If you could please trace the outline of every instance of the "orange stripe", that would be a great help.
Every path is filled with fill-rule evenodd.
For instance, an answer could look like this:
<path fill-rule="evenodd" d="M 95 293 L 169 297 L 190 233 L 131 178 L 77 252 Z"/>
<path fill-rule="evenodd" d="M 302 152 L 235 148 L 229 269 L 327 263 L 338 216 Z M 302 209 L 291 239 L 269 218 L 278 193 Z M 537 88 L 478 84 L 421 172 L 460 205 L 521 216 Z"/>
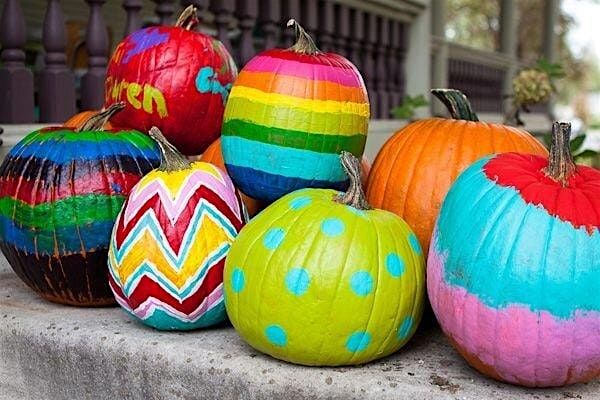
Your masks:
<path fill-rule="evenodd" d="M 236 86 L 242 86 L 257 89 L 266 93 L 274 93 L 307 99 L 320 100 L 327 100 L 360 103 L 368 103 L 368 97 L 365 88 L 343 86 L 334 82 L 313 80 L 287 75 L 276 74 L 268 72 L 259 72 L 241 71 L 235 83 Z"/>

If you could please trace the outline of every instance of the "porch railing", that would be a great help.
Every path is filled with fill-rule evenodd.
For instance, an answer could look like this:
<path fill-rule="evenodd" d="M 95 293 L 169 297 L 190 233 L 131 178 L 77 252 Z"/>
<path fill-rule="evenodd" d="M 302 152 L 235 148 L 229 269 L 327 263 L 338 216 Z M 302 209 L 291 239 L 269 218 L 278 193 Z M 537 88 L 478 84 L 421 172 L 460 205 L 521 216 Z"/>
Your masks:
<path fill-rule="evenodd" d="M 362 73 L 370 94 L 373 118 L 388 118 L 390 109 L 401 102 L 405 88 L 404 61 L 407 44 L 407 22 L 423 8 L 419 2 L 374 0 L 354 1 L 324 0 L 212 0 L 154 0 L 157 19 L 162 23 L 172 23 L 175 15 L 185 6 L 194 3 L 217 36 L 230 50 L 240 67 L 259 51 L 276 46 L 289 46 L 293 40 L 293 30 L 285 30 L 285 22 L 292 16 L 300 20 L 308 31 L 312 32 L 321 49 L 340 53 L 355 63 Z M 106 25 L 101 12 L 107 0 L 81 0 L 89 9 L 85 40 L 88 63 L 80 88 L 76 90 L 73 73 L 66 64 L 66 47 L 65 20 L 59 0 L 48 0 L 43 24 L 42 41 L 45 54 L 43 66 L 40 71 L 33 71 L 25 62 L 26 27 L 20 0 L 5 0 L 0 21 L 0 122 L 9 123 L 54 122 L 63 121 L 79 109 L 94 109 L 102 106 L 107 61 L 110 54 Z M 122 9 L 126 14 L 125 35 L 139 28 L 141 23 L 140 12 L 144 0 L 122 0 Z"/>

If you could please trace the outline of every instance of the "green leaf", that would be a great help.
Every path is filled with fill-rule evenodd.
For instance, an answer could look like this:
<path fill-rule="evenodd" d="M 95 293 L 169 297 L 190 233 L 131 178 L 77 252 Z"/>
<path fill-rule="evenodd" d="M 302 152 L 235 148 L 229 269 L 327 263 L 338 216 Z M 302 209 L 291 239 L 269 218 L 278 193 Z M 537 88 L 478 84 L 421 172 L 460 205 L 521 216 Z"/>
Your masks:
<path fill-rule="evenodd" d="M 570 150 L 572 154 L 576 152 L 580 149 L 584 142 L 586 138 L 585 134 L 578 136 L 571 140 L 569 146 L 570 144 Z"/>
<path fill-rule="evenodd" d="M 392 115 L 396 118 L 401 119 L 413 119 L 416 109 L 426 106 L 429 104 L 425 96 L 421 94 L 416 96 L 405 96 L 403 100 L 402 104 L 394 108 L 390 111 Z"/>
<path fill-rule="evenodd" d="M 547 73 L 550 78 L 561 78 L 565 76 L 565 72 L 563 66 L 559 63 L 552 63 L 545 59 L 543 57 L 537 61 L 536 68 L 539 70 Z"/>
<path fill-rule="evenodd" d="M 580 153 L 576 154 L 574 157 L 575 160 L 587 159 L 596 157 L 596 156 L 600 155 L 600 152 L 588 149 L 589 150 L 585 150 Z"/>

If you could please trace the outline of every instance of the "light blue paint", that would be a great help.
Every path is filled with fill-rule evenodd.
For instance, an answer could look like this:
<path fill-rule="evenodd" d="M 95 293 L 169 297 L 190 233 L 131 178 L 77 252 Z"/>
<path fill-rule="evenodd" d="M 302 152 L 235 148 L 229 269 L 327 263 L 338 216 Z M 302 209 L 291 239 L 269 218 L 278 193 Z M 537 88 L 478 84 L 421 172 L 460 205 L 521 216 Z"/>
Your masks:
<path fill-rule="evenodd" d="M 444 268 L 444 280 L 452 285 L 462 287 L 479 298 L 484 304 L 497 309 L 513 304 L 523 305 L 533 311 L 547 311 L 560 318 L 570 318 L 576 310 L 600 311 L 600 233 L 596 230 L 590 235 L 584 228 L 576 229 L 569 223 L 553 217 L 541 207 L 526 203 L 514 189 L 497 185 L 486 177 L 482 169 L 489 157 L 475 163 L 459 177 L 444 201 L 437 224 L 438 236 L 432 250 L 447 257 Z"/>
<path fill-rule="evenodd" d="M 238 293 L 242 291 L 244 289 L 245 285 L 245 276 L 243 271 L 239 268 L 235 268 L 232 272 L 231 279 L 231 286 L 234 293 Z"/>
<path fill-rule="evenodd" d="M 146 319 L 141 319 L 134 314 L 126 310 L 131 315 L 143 323 L 156 329 L 169 331 L 176 330 L 184 331 L 191 330 L 213 326 L 226 320 L 226 314 L 224 302 L 220 302 L 201 316 L 200 318 L 193 322 L 181 320 L 180 318 L 170 313 L 165 309 L 155 309 L 153 313 Z"/>
<path fill-rule="evenodd" d="M 290 201 L 290 208 L 294 210 L 298 210 L 307 206 L 311 204 L 312 200 L 309 196 L 300 196 Z"/>
<path fill-rule="evenodd" d="M 414 324 L 414 319 L 410 316 L 406 316 L 408 317 L 405 317 L 398 329 L 397 336 L 399 340 L 404 340 L 408 338 L 410 334 Z"/>
<path fill-rule="evenodd" d="M 276 346 L 282 347 L 287 344 L 287 335 L 284 329 L 279 325 L 274 324 L 268 326 L 265 330 L 265 335 L 268 341 L 272 344 Z"/>
<path fill-rule="evenodd" d="M 227 83 L 224 87 L 218 79 L 218 75 L 211 66 L 206 66 L 199 69 L 195 82 L 197 90 L 201 93 L 206 93 L 219 94 L 222 98 L 223 104 L 225 104 L 229 95 L 232 85 L 231 83 Z"/>
<path fill-rule="evenodd" d="M 350 285 L 353 292 L 357 295 L 363 297 L 368 295 L 372 292 L 374 284 L 373 280 L 369 272 L 363 270 L 355 272 L 351 277 L 350 280 Z"/>
<path fill-rule="evenodd" d="M 274 250 L 278 248 L 285 237 L 285 233 L 283 229 L 279 228 L 271 228 L 265 235 L 263 238 L 263 243 L 266 248 L 270 250 Z"/>
<path fill-rule="evenodd" d="M 345 229 L 345 225 L 340 219 L 336 218 L 327 218 L 322 222 L 321 227 L 321 231 L 328 236 L 333 237 L 341 235 Z"/>
<path fill-rule="evenodd" d="M 422 250 L 418 239 L 415 234 L 411 232 L 408 239 L 411 247 L 414 252 L 420 255 L 422 254 Z"/>
<path fill-rule="evenodd" d="M 405 267 L 405 263 L 399 255 L 395 253 L 389 253 L 386 257 L 385 262 L 386 268 L 390 275 L 395 278 L 399 278 L 404 273 Z"/>
<path fill-rule="evenodd" d="M 296 267 L 291 269 L 286 275 L 285 279 L 285 283 L 287 288 L 293 295 L 298 296 L 305 294 L 309 287 L 310 281 L 310 276 L 308 272 L 305 268 L 300 267 Z"/>
<path fill-rule="evenodd" d="M 346 205 L 347 210 L 356 215 L 360 217 L 364 217 L 366 216 L 366 212 L 363 210 L 358 209 L 354 207 L 348 205 L 347 207 Z"/>
<path fill-rule="evenodd" d="M 221 136 L 224 160 L 226 164 L 267 172 L 274 175 L 278 175 L 290 178 L 298 178 L 306 180 L 317 180 L 335 182 L 343 182 L 347 179 L 339 160 L 339 155 L 334 153 L 321 153 L 308 150 L 292 148 L 269 144 L 234 136 Z"/>
<path fill-rule="evenodd" d="M 346 342 L 346 349 L 351 352 L 354 353 L 363 351 L 367 349 L 371 341 L 371 335 L 367 332 L 362 331 L 358 331 L 351 334 L 348 338 Z"/>

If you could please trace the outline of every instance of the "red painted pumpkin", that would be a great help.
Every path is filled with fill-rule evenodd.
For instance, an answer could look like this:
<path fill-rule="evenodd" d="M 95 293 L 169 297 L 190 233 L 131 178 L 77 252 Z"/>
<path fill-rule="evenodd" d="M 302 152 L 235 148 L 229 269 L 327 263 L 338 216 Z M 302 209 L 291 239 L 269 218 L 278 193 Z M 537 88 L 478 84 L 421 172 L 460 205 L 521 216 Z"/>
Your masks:
<path fill-rule="evenodd" d="M 150 27 L 136 31 L 124 39 L 117 47 L 108 66 L 105 88 L 105 106 L 121 100 L 127 103 L 126 108 L 112 120 L 115 125 L 147 131 L 153 126 L 158 127 L 169 141 L 186 155 L 202 153 L 220 134 L 224 108 L 231 86 L 237 75 L 237 71 L 234 61 L 222 43 L 214 38 L 192 30 L 197 21 L 194 8 L 190 6 L 181 15 L 175 26 Z"/>

